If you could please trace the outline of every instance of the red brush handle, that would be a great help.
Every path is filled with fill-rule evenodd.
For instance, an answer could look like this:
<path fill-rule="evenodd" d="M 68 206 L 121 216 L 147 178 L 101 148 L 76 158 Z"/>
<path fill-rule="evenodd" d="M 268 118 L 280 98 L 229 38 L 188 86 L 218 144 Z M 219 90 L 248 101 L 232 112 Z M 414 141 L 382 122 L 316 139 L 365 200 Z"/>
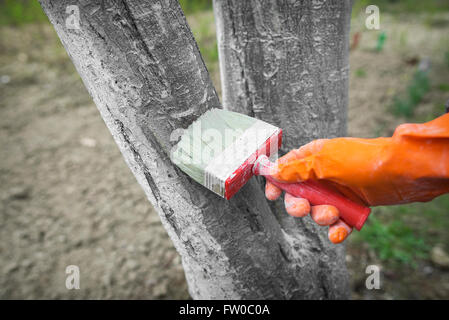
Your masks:
<path fill-rule="evenodd" d="M 340 212 L 340 217 L 349 225 L 354 227 L 358 230 L 361 229 L 370 213 L 371 209 L 361 205 L 337 193 L 316 181 L 311 180 L 298 183 L 282 183 L 277 181 L 269 175 L 265 175 L 266 179 L 279 188 L 297 197 L 304 198 L 308 200 L 313 205 L 322 205 L 326 204 L 335 206 Z"/>

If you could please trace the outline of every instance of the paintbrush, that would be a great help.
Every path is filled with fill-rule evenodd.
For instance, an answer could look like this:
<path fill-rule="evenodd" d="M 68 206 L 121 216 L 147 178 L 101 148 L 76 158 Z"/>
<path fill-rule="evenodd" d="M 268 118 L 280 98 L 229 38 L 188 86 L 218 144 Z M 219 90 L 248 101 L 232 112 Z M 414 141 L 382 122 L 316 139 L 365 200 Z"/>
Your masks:
<path fill-rule="evenodd" d="M 260 120 L 234 112 L 220 109 L 211 109 L 202 115 L 185 130 L 171 152 L 171 160 L 184 172 L 199 183 L 220 196 L 229 200 L 253 175 L 262 175 L 273 184 L 296 197 L 307 199 L 313 205 L 333 205 L 339 210 L 340 216 L 347 224 L 360 230 L 368 217 L 370 209 L 348 199 L 336 191 L 329 188 L 318 181 L 311 180 L 298 183 L 282 183 L 269 176 L 274 164 L 267 158 L 276 156 L 282 141 L 282 129 Z"/>

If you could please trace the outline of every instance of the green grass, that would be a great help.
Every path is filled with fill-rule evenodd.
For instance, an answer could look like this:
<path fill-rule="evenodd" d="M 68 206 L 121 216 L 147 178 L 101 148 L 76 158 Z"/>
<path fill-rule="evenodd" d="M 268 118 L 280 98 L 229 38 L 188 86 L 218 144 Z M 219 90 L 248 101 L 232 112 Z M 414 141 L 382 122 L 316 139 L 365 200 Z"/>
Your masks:
<path fill-rule="evenodd" d="M 424 242 L 423 238 L 417 237 L 412 229 L 401 221 L 400 220 L 389 222 L 381 222 L 376 216 L 372 216 L 362 232 L 358 234 L 358 238 L 369 245 L 376 253 L 380 260 L 389 262 L 395 264 L 405 264 L 415 266 L 417 258 L 426 258 L 428 253 L 428 247 Z"/>
<path fill-rule="evenodd" d="M 378 35 L 375 51 L 380 52 L 383 50 L 387 37 L 385 30 Z"/>
<path fill-rule="evenodd" d="M 422 71 L 418 70 L 414 74 L 412 79 L 407 88 L 405 93 L 401 96 L 399 95 L 394 98 L 391 108 L 392 113 L 397 116 L 403 116 L 409 118 L 413 115 L 414 110 L 421 101 L 424 95 L 429 91 L 430 87 L 429 80 L 427 72 Z"/>
<path fill-rule="evenodd" d="M 449 237 L 447 231 L 449 227 L 449 196 L 445 195 L 426 203 L 419 203 L 397 206 L 379 207 L 373 208 L 373 212 L 361 232 L 356 232 L 353 236 L 352 240 L 355 244 L 366 243 L 376 254 L 379 259 L 385 263 L 394 266 L 407 265 L 413 267 L 417 267 L 418 261 L 429 258 L 429 253 L 432 247 L 437 244 L 449 244 Z"/>
<path fill-rule="evenodd" d="M 209 71 L 214 72 L 218 71 L 218 50 L 215 30 L 213 29 L 214 23 L 214 15 L 210 12 L 202 12 L 196 13 L 189 15 L 188 20 L 193 33 L 196 40 L 198 44 L 200 51 Z"/>
<path fill-rule="evenodd" d="M 211 10 L 212 8 L 212 0 L 179 0 L 179 2 L 183 10 L 186 14 L 189 14 L 194 13 L 200 11 Z"/>
<path fill-rule="evenodd" d="M 32 23 L 47 22 L 48 20 L 46 16 L 43 12 L 37 0 L 0 0 L 0 25 L 20 25 L 28 23 Z"/>
<path fill-rule="evenodd" d="M 432 108 L 427 112 L 417 117 L 415 117 L 414 122 L 418 123 L 422 123 L 430 121 L 442 115 L 446 112 L 445 109 L 444 102 L 446 101 L 440 101 L 442 102 L 437 102 L 433 104 L 433 108 Z"/>
<path fill-rule="evenodd" d="M 366 73 L 365 69 L 361 68 L 359 68 L 355 70 L 355 76 L 361 78 L 366 77 Z"/>
<path fill-rule="evenodd" d="M 443 83 L 438 85 L 438 89 L 443 92 L 449 92 L 449 83 Z"/>

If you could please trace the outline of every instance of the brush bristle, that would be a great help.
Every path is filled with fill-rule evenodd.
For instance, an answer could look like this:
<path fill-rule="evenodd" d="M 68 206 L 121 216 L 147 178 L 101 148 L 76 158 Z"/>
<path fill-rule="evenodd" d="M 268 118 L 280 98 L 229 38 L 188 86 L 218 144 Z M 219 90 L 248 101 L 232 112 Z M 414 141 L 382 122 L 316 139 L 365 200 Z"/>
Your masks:
<path fill-rule="evenodd" d="M 235 141 L 245 130 L 253 125 L 258 120 L 247 116 L 232 112 L 219 109 L 210 109 L 187 128 L 181 137 L 171 156 L 172 161 L 182 170 L 199 183 L 203 184 L 204 176 L 204 170 L 210 162 L 212 158 L 219 155 L 224 149 Z M 225 133 L 227 129 L 237 134 L 231 139 L 225 139 Z M 214 137 L 213 133 L 220 133 L 221 137 Z"/>
<path fill-rule="evenodd" d="M 218 109 L 210 109 L 186 129 L 171 154 L 172 161 L 183 171 L 196 181 L 220 195 L 225 197 L 226 189 L 225 182 L 235 170 L 247 160 L 252 154 L 256 155 L 260 147 L 274 134 L 279 133 L 280 129 L 262 121 L 234 112 Z"/>

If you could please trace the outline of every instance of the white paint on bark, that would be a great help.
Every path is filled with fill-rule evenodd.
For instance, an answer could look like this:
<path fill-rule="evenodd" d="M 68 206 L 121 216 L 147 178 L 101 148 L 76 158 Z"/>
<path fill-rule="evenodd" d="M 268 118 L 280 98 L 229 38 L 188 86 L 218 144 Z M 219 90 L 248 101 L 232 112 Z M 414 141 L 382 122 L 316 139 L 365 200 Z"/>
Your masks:
<path fill-rule="evenodd" d="M 346 111 L 348 100 L 348 76 L 349 30 L 351 7 L 351 1 L 326 1 L 224 0 L 214 0 L 214 10 L 217 32 L 224 108 L 254 116 L 282 128 L 284 133 L 282 151 L 286 152 L 316 138 L 343 136 L 346 132 Z M 348 290 L 348 276 L 346 271 L 344 245 L 334 246 L 326 239 L 327 228 L 320 228 L 308 219 L 293 219 L 285 214 L 281 200 L 271 204 L 272 212 L 276 215 L 285 240 L 288 245 L 283 249 L 298 272 L 306 274 L 310 268 L 310 279 L 302 280 L 304 285 L 315 280 L 322 283 L 329 298 L 346 297 Z"/>
<path fill-rule="evenodd" d="M 343 288 L 337 271 L 342 270 L 340 260 L 327 249 L 326 240 L 316 233 L 316 228 L 307 224 L 301 230 L 304 236 L 292 242 L 282 232 L 292 232 L 302 223 L 288 218 L 283 209 L 272 213 L 257 182 L 253 178 L 230 202 L 222 199 L 187 177 L 169 161 L 169 151 L 175 142 L 169 139 L 175 129 L 185 128 L 207 110 L 219 106 L 219 101 L 196 44 L 177 1 L 101 0 L 88 1 L 62 0 L 39 0 L 78 71 L 129 166 L 160 216 L 162 222 L 181 257 L 192 297 L 198 299 L 261 299 L 338 298 L 347 297 L 347 288 Z M 78 5 L 80 9 L 80 30 L 70 30 L 64 26 L 66 5 Z M 234 80 L 241 87 L 245 82 L 253 93 L 256 80 L 243 76 Z M 263 100 L 251 95 L 253 111 L 264 109 Z M 270 72 L 271 79 L 283 72 Z M 234 43 L 236 50 L 243 52 L 240 44 Z M 242 94 L 241 101 L 247 98 Z M 266 70 L 272 70 L 268 64 Z"/>

